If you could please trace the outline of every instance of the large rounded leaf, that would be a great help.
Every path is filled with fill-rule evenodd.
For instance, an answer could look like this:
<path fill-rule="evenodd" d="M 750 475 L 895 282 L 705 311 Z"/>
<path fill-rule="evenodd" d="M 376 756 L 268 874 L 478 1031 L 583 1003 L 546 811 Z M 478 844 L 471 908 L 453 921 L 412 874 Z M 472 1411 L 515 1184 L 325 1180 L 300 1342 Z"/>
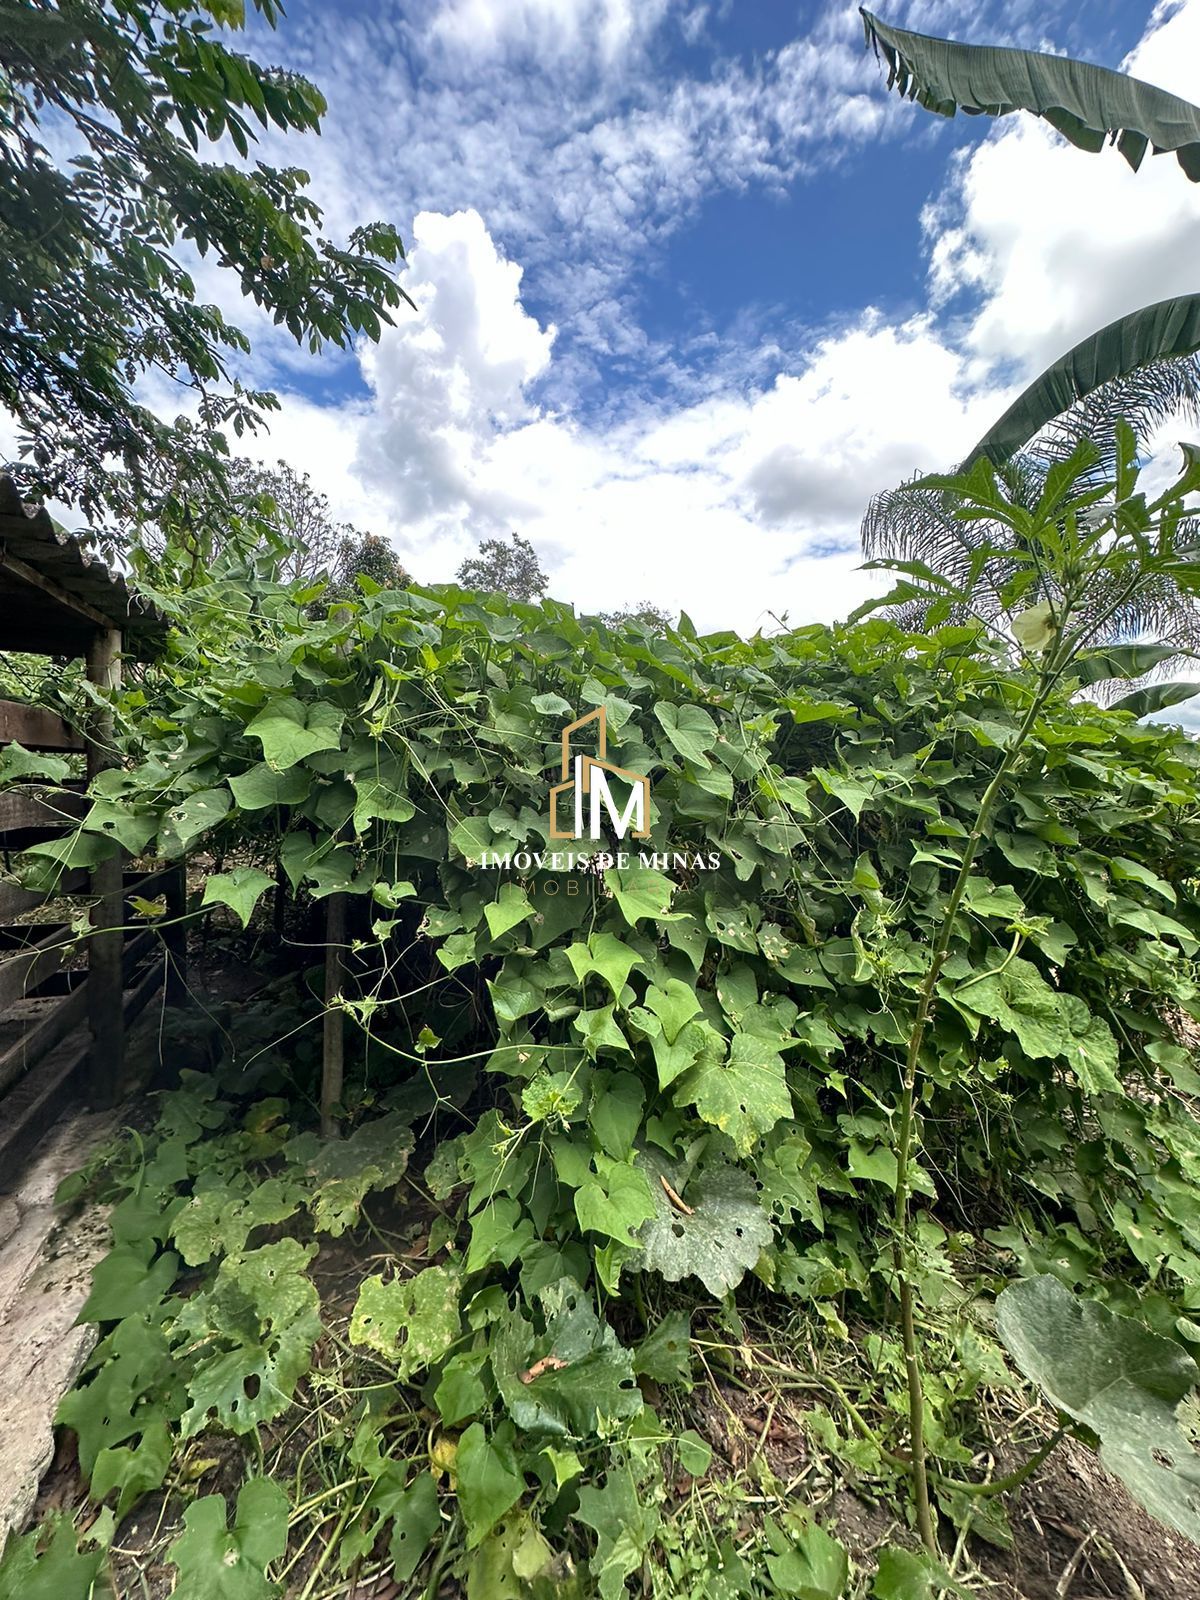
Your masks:
<path fill-rule="evenodd" d="M 1074 1295 L 1053 1276 L 1044 1275 L 1010 1286 L 997 1299 L 997 1328 L 1021 1372 L 1038 1385 L 1053 1405 L 1100 1436 L 1100 1458 L 1150 1513 L 1200 1544 L 1200 1459 L 1177 1421 L 1176 1409 L 1200 1377 L 1200 1370 L 1180 1345 L 1155 1333 L 1134 1318 L 1115 1314 L 1099 1303 Z"/>

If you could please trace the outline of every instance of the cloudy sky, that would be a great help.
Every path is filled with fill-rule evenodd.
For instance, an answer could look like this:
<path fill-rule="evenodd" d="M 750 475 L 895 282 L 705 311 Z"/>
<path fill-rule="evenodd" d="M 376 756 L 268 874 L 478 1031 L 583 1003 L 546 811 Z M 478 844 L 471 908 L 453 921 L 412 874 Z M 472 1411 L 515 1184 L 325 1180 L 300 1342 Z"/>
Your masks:
<path fill-rule="evenodd" d="M 387 535 L 418 578 L 446 580 L 481 538 L 517 529 L 536 545 L 556 596 L 595 610 L 648 599 L 712 629 L 841 616 L 867 592 L 856 545 L 866 498 L 914 470 L 951 466 L 1027 378 L 1085 334 L 1136 306 L 1194 287 L 1200 251 L 1200 192 L 1167 156 L 1132 174 L 1115 151 L 1088 157 L 1031 119 L 940 121 L 888 95 L 853 5 L 816 0 L 290 0 L 285 26 L 253 49 L 314 78 L 330 101 L 324 135 L 267 145 L 268 158 L 307 167 L 332 233 L 381 217 L 396 222 L 409 250 L 405 286 L 417 303 L 375 347 L 309 359 L 231 294 L 216 267 L 198 270 L 199 292 L 224 304 L 256 341 L 251 377 L 280 391 L 284 408 L 257 451 L 307 469 L 343 517 Z M 879 0 L 888 19 L 927 31 L 1084 55 L 1200 101 L 1200 0 L 990 0 L 967 7 L 949 0 Z"/>

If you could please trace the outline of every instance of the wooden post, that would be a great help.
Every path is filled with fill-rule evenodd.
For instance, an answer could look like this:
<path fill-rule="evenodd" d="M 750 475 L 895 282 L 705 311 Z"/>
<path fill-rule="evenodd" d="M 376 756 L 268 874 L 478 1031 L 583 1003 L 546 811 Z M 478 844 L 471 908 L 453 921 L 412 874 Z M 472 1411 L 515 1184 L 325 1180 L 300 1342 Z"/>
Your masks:
<path fill-rule="evenodd" d="M 342 1097 L 344 1068 L 344 1017 L 338 1002 L 342 992 L 344 969 L 343 955 L 346 935 L 346 897 L 344 893 L 334 893 L 328 897 L 326 914 L 325 1009 L 323 1024 L 323 1063 L 321 1089 L 321 1135 L 326 1138 L 338 1136 L 338 1121 L 336 1109 Z"/>
<path fill-rule="evenodd" d="M 281 860 L 276 862 L 275 875 L 275 887 L 273 895 L 273 929 L 277 939 L 282 939 L 284 931 L 289 880 Z"/>
<path fill-rule="evenodd" d="M 165 890 L 168 925 L 164 931 L 167 964 L 165 990 L 165 1000 L 168 1005 L 180 1005 L 186 1002 L 188 995 L 187 972 L 187 923 L 183 920 L 187 911 L 186 863 L 182 862 L 168 877 Z"/>
<path fill-rule="evenodd" d="M 89 1064 L 89 1098 L 96 1109 L 114 1106 L 121 1091 L 124 1037 L 122 953 L 123 949 L 123 852 L 97 866 L 91 876 L 91 893 L 96 897 L 91 913 L 92 931 L 88 948 L 88 1013 L 92 1042 Z M 119 687 L 121 631 L 105 628 L 94 633 L 87 655 L 87 677 L 99 689 Z M 100 709 L 91 716 L 86 738 L 88 780 L 116 763 L 112 747 L 112 718 Z"/>

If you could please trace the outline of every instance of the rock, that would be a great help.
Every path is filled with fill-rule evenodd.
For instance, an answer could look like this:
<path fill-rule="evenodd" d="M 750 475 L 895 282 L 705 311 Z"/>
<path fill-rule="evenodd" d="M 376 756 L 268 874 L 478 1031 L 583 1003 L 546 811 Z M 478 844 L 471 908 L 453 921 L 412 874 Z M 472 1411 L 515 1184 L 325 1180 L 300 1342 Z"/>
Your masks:
<path fill-rule="evenodd" d="M 110 1246 L 105 1208 L 91 1207 L 66 1217 L 52 1203 L 57 1188 L 115 1128 L 113 1115 L 78 1114 L 66 1117 L 44 1140 L 30 1163 L 0 1200 L 0 1451 L 0 1548 L 10 1528 L 21 1530 L 32 1512 L 41 1478 L 54 1456 L 53 1419 L 62 1395 L 72 1386 L 95 1342 L 95 1328 L 74 1325 L 88 1292 L 92 1267 Z"/>

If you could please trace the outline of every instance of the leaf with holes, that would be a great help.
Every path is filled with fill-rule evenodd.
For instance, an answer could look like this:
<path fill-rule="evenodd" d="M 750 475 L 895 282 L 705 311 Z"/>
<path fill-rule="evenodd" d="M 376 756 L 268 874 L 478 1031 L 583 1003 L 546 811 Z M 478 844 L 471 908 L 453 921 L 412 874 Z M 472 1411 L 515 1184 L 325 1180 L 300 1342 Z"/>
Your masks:
<path fill-rule="evenodd" d="M 611 1327 L 596 1316 L 587 1292 L 571 1278 L 564 1278 L 547 1287 L 538 1297 L 545 1322 L 542 1334 L 516 1309 L 510 1309 L 492 1331 L 490 1347 L 491 1364 L 500 1397 L 519 1429 L 580 1439 L 601 1436 L 609 1423 L 630 1418 L 642 1411 L 643 1399 L 635 1383 L 632 1354 L 622 1347 Z"/>
<path fill-rule="evenodd" d="M 167 1557 L 180 1571 L 175 1593 L 191 1600 L 273 1600 L 280 1587 L 267 1576 L 267 1567 L 282 1557 L 287 1547 L 288 1500 L 281 1486 L 267 1478 L 250 1478 L 239 1491 L 233 1528 L 228 1528 L 224 1495 L 207 1496 L 190 1504 L 184 1514 L 184 1531 L 170 1546 Z"/>
<path fill-rule="evenodd" d="M 677 1104 L 694 1104 L 701 1118 L 729 1135 L 740 1155 L 748 1155 L 759 1141 L 781 1118 L 790 1117 L 793 1110 L 781 1055 L 759 1034 L 744 1033 L 733 1036 L 727 1062 L 706 1055 L 680 1082 L 676 1090 Z"/>
<path fill-rule="evenodd" d="M 172 1338 L 185 1351 L 197 1348 L 203 1352 L 187 1383 L 192 1404 L 182 1419 L 181 1431 L 186 1439 L 200 1430 L 211 1415 L 235 1433 L 245 1433 L 280 1414 L 289 1406 L 297 1382 L 310 1368 L 313 1343 L 322 1335 L 317 1291 L 304 1270 L 318 1248 L 287 1238 L 221 1262 L 213 1283 L 186 1300 L 173 1328 Z"/>
<path fill-rule="evenodd" d="M 217 1254 L 228 1255 L 242 1251 L 252 1230 L 257 1227 L 284 1221 L 298 1209 L 303 1191 L 288 1179 L 278 1177 L 269 1179 L 246 1194 L 231 1193 L 228 1186 L 195 1193 L 177 1214 L 172 1225 L 172 1235 L 183 1259 L 190 1266 L 200 1266 Z"/>
<path fill-rule="evenodd" d="M 459 1275 L 446 1266 L 429 1266 L 413 1276 L 385 1282 L 380 1276 L 369 1277 L 362 1282 L 350 1326 L 350 1342 L 367 1346 L 395 1364 L 399 1380 L 407 1382 L 414 1373 L 429 1368 L 439 1361 L 456 1341 L 460 1333 Z"/>
<path fill-rule="evenodd" d="M 773 1237 L 771 1222 L 759 1204 L 754 1179 L 742 1169 L 726 1163 L 714 1163 L 686 1177 L 682 1169 L 666 1161 L 657 1151 L 646 1151 L 639 1156 L 639 1165 L 649 1180 L 655 1214 L 638 1230 L 644 1253 L 642 1264 L 673 1283 L 693 1274 L 715 1295 L 724 1296 L 753 1268 Z M 680 1210 L 667 1194 L 662 1182 L 664 1178 L 688 1209 Z"/>
<path fill-rule="evenodd" d="M 305 1164 L 312 1184 L 309 1207 L 316 1230 L 338 1238 L 358 1220 L 365 1197 L 370 1192 L 392 1188 L 403 1179 L 414 1140 L 407 1116 L 397 1112 L 380 1117 L 357 1128 L 348 1138 L 298 1146 L 309 1152 Z"/>
<path fill-rule="evenodd" d="M 1045 1274 L 1010 1286 L 997 1299 L 997 1329 L 1022 1374 L 1038 1385 L 1053 1405 L 1100 1436 L 1100 1459 L 1153 1516 L 1200 1544 L 1200 1456 L 1184 1433 L 1177 1417 L 1178 1406 L 1200 1379 L 1200 1369 L 1179 1343 L 1156 1334 L 1136 1319 L 1114 1313 L 1100 1303 L 1073 1294 L 1055 1278 Z"/>

